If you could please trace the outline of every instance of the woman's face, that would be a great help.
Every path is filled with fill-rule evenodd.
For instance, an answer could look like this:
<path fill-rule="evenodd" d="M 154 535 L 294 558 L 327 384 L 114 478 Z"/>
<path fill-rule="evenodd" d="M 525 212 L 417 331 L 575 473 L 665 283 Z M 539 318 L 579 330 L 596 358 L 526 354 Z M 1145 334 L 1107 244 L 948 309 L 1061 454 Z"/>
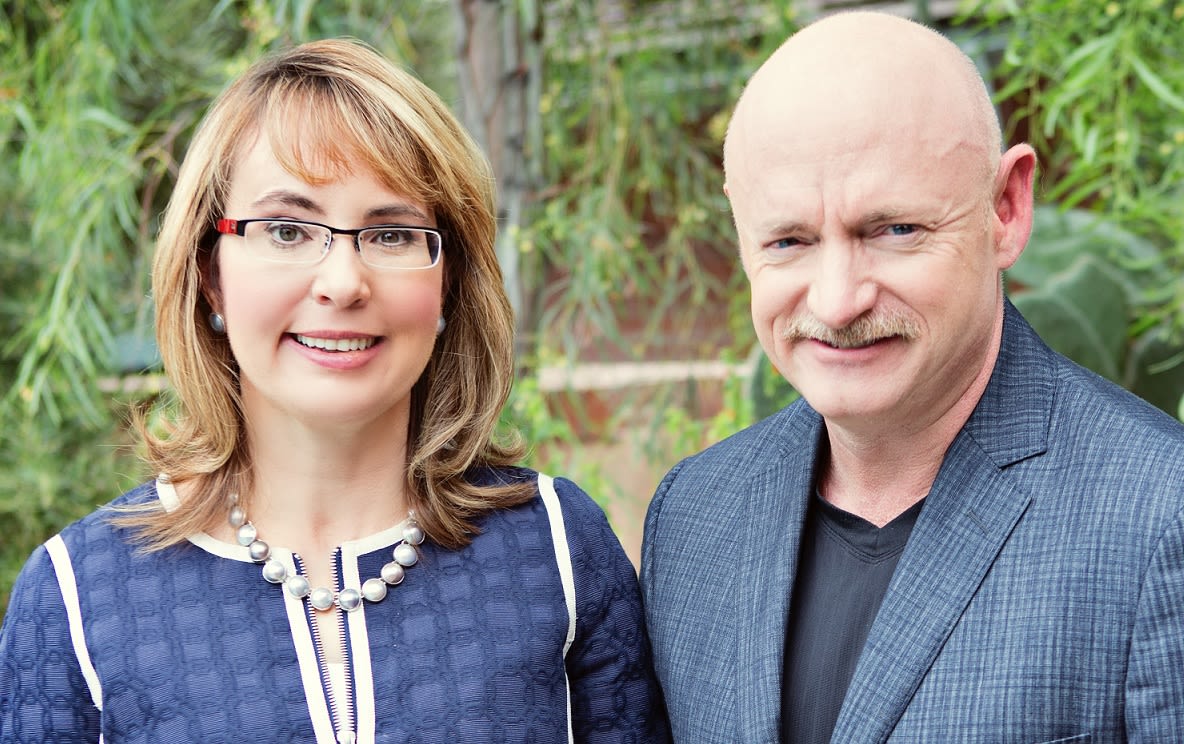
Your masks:
<path fill-rule="evenodd" d="M 442 303 L 443 259 L 433 267 L 414 269 L 378 269 L 363 263 L 351 236 L 337 234 L 327 255 L 313 266 L 270 262 L 248 248 L 247 237 L 222 235 L 219 242 L 214 294 L 210 303 L 224 316 L 229 342 L 238 365 L 246 418 L 250 425 L 284 425 L 300 422 L 311 428 L 358 431 L 366 427 L 392 425 L 406 427 L 411 389 L 428 363 L 435 342 Z M 386 188 L 371 172 L 353 172 L 329 183 L 311 185 L 286 171 L 277 161 L 268 138 L 262 134 L 234 165 L 224 219 L 281 218 L 311 221 L 343 229 L 358 229 L 383 223 L 435 227 L 434 214 L 423 204 Z"/>

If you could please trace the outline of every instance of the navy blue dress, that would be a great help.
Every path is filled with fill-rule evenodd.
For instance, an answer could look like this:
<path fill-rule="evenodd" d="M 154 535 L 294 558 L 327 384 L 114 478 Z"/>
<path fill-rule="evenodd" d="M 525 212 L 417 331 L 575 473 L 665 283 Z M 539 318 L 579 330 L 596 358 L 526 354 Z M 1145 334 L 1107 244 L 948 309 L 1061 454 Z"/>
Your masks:
<path fill-rule="evenodd" d="M 653 675 L 635 573 L 600 509 L 575 483 L 538 477 L 542 493 L 519 507 L 493 512 L 480 519 L 480 533 L 465 550 L 443 550 L 429 541 L 420 546 L 420 560 L 382 601 L 341 616 L 353 684 L 342 700 L 327 686 L 306 604 L 265 581 L 242 547 L 197 534 L 186 544 L 146 555 L 101 510 L 66 528 L 33 554 L 17 580 L 0 635 L 0 742 L 333 742 L 341 716 L 348 716 L 360 742 L 665 742 L 666 718 Z M 402 534 L 397 527 L 342 546 L 337 561 L 339 582 L 350 587 L 378 574 Z M 160 499 L 167 507 L 177 499 L 170 485 L 152 482 L 123 495 L 115 504 Z M 480 478 L 537 478 L 530 470 L 486 471 Z M 291 563 L 293 555 L 277 548 L 275 556 Z"/>

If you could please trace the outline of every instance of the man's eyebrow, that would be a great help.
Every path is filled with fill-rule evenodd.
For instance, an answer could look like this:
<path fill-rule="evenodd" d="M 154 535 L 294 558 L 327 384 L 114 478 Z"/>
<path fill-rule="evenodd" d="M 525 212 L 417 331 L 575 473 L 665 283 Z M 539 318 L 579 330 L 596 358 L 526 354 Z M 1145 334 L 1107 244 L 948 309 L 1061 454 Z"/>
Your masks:
<path fill-rule="evenodd" d="M 809 225 L 801 221 L 795 220 L 777 220 L 764 223 L 758 223 L 756 230 L 758 234 L 766 236 L 775 236 L 797 234 L 812 233 L 814 229 Z"/>
<path fill-rule="evenodd" d="M 887 208 L 870 212 L 864 215 L 861 221 L 864 225 L 881 224 L 899 222 L 906 214 L 905 210 L 897 208 Z"/>

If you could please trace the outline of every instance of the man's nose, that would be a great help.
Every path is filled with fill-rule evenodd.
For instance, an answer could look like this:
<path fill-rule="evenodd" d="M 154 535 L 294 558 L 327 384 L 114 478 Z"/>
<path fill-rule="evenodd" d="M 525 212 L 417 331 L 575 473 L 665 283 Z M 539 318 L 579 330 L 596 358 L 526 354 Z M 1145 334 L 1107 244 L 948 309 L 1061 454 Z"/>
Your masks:
<path fill-rule="evenodd" d="M 858 245 L 852 242 L 821 245 L 817 251 L 807 297 L 808 309 L 817 320 L 834 329 L 845 327 L 872 308 L 876 298 L 876 287 L 867 270 L 866 259 Z"/>

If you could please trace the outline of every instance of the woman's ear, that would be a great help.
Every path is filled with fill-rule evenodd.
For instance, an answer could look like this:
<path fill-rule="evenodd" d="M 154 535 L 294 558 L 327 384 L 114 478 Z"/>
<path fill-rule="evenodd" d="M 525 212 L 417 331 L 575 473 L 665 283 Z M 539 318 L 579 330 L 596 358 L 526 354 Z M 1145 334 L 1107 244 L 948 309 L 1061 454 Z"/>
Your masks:
<path fill-rule="evenodd" d="M 218 241 L 215 237 L 210 248 L 205 251 L 201 251 L 207 258 L 199 264 L 200 278 L 200 290 L 211 311 L 218 313 L 222 313 L 222 299 L 220 287 L 220 280 L 218 266 Z"/>

